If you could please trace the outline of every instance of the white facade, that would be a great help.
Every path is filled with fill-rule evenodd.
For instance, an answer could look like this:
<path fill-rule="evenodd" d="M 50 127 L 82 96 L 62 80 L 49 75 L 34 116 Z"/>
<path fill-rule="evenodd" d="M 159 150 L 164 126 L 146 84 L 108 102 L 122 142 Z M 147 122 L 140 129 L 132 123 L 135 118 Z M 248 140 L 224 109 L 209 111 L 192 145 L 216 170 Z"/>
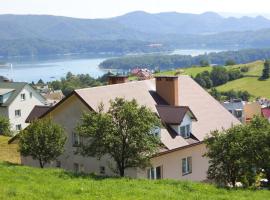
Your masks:
<path fill-rule="evenodd" d="M 11 124 L 11 129 L 14 131 L 18 131 L 28 126 L 29 125 L 25 121 L 32 110 L 36 105 L 44 105 L 45 101 L 45 99 L 30 86 L 29 85 L 25 85 L 25 87 L 21 90 L 13 101 L 7 106 L 1 106 L 0 109 L 0 115 L 1 115 L 9 119 Z"/>

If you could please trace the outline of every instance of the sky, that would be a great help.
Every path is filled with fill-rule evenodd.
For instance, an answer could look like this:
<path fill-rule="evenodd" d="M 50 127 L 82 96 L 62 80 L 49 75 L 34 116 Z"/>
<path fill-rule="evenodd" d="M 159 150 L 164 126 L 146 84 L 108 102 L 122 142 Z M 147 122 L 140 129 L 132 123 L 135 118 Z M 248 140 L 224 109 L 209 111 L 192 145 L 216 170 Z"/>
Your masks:
<path fill-rule="evenodd" d="M 192 13 L 202 13 L 208 11 L 212 11 L 228 15 L 236 16 L 247 15 L 253 16 L 258 14 L 270 17 L 270 0 L 0 0 L 0 14 L 46 14 L 62 16 L 66 16 L 80 18 L 107 18 L 121 15 L 132 11 L 136 11 L 140 10 L 152 13 L 175 11 L 177 12 Z"/>

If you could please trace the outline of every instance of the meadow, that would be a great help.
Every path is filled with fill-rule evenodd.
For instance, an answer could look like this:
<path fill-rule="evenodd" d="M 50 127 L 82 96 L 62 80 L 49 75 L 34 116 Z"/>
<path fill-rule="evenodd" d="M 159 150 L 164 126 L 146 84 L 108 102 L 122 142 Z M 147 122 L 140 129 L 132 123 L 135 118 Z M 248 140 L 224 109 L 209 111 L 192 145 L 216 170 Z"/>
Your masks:
<path fill-rule="evenodd" d="M 114 199 L 137 200 L 153 199 L 208 200 L 256 200 L 269 199 L 270 195 L 270 191 L 265 190 L 223 189 L 210 184 L 185 181 L 163 180 L 158 180 L 154 181 L 142 179 L 116 178 L 102 177 L 91 175 L 79 175 L 59 169 L 44 169 L 34 168 L 6 163 L 0 163 L 0 199 L 7 200 L 11 199 L 14 200 L 40 200 L 44 199 L 48 200 L 53 199 L 57 200 L 102 199 Z"/>

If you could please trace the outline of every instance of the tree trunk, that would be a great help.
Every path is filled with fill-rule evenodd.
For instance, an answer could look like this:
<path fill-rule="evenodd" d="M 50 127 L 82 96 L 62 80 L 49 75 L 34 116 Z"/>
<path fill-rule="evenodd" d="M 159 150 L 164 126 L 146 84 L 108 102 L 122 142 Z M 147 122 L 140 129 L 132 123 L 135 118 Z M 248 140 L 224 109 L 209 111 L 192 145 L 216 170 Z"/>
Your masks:
<path fill-rule="evenodd" d="M 125 169 L 124 168 L 120 168 L 119 171 L 121 177 L 124 177 L 125 175 Z"/>
<path fill-rule="evenodd" d="M 267 170 L 265 171 L 266 179 L 268 180 L 267 185 L 270 189 L 270 169 L 269 171 Z"/>
<path fill-rule="evenodd" d="M 40 158 L 39 160 L 40 168 L 44 168 L 44 164 Z"/>

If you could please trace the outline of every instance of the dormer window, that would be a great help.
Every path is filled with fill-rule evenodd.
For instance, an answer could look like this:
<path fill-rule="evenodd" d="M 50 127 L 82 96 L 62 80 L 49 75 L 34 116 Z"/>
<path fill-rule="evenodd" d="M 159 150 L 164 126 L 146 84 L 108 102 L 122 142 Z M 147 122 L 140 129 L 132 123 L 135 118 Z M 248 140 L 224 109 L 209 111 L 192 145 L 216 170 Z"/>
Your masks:
<path fill-rule="evenodd" d="M 185 138 L 189 138 L 190 136 L 190 124 L 182 126 L 180 126 L 180 132 L 181 136 Z"/>

